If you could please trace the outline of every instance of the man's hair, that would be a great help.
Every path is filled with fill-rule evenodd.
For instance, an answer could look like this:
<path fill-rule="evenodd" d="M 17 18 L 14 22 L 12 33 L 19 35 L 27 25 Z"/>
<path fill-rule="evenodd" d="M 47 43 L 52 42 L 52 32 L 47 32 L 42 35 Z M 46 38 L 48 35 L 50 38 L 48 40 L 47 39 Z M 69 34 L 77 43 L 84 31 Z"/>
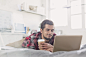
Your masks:
<path fill-rule="evenodd" d="M 44 29 L 46 24 L 50 25 L 54 25 L 52 21 L 50 20 L 45 20 L 41 23 L 41 27 L 39 27 L 43 30 Z"/>

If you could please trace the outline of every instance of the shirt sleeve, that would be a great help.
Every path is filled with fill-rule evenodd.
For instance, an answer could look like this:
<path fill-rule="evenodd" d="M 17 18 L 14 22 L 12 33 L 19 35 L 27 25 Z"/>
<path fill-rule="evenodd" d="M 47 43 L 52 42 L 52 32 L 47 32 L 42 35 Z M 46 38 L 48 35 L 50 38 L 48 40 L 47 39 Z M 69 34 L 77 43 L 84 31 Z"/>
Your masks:
<path fill-rule="evenodd" d="M 26 37 L 22 44 L 23 49 L 24 48 L 28 48 L 35 49 L 34 43 L 31 41 L 31 37 L 29 36 L 30 37 Z"/>

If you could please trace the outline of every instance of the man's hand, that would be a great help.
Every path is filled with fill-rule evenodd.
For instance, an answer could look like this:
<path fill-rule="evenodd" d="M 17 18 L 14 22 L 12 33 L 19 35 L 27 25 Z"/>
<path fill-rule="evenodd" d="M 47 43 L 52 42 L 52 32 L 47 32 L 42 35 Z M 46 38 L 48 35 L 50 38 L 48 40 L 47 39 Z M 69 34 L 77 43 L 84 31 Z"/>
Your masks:
<path fill-rule="evenodd" d="M 46 50 L 52 52 L 53 52 L 53 48 L 49 48 L 49 49 Z"/>
<path fill-rule="evenodd" d="M 47 43 L 40 43 L 39 48 L 39 49 L 46 50 L 52 52 L 53 50 L 53 46 L 51 44 Z"/>

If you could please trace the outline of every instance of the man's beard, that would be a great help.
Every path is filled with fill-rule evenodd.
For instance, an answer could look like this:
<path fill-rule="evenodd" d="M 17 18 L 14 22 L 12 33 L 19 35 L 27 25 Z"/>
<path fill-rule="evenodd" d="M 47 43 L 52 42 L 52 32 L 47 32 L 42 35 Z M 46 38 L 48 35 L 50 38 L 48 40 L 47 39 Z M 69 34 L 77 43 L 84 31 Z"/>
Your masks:
<path fill-rule="evenodd" d="M 46 38 L 43 34 L 44 39 L 47 40 L 51 40 L 51 38 Z"/>

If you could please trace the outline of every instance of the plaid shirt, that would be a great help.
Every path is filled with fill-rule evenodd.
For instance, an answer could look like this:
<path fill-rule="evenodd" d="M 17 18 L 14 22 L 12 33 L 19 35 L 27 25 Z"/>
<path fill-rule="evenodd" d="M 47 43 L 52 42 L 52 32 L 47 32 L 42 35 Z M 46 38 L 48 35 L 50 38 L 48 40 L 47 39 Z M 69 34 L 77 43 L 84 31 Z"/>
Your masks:
<path fill-rule="evenodd" d="M 30 35 L 30 36 L 25 38 L 24 42 L 22 43 L 22 47 L 27 48 L 25 47 L 29 48 L 39 50 L 38 45 L 37 39 L 38 41 L 38 39 L 42 39 L 41 36 L 41 32 L 36 32 L 38 33 L 34 33 Z M 57 34 L 53 34 L 53 36 L 49 42 L 49 44 L 53 45 L 54 41 L 54 36 Z"/>

